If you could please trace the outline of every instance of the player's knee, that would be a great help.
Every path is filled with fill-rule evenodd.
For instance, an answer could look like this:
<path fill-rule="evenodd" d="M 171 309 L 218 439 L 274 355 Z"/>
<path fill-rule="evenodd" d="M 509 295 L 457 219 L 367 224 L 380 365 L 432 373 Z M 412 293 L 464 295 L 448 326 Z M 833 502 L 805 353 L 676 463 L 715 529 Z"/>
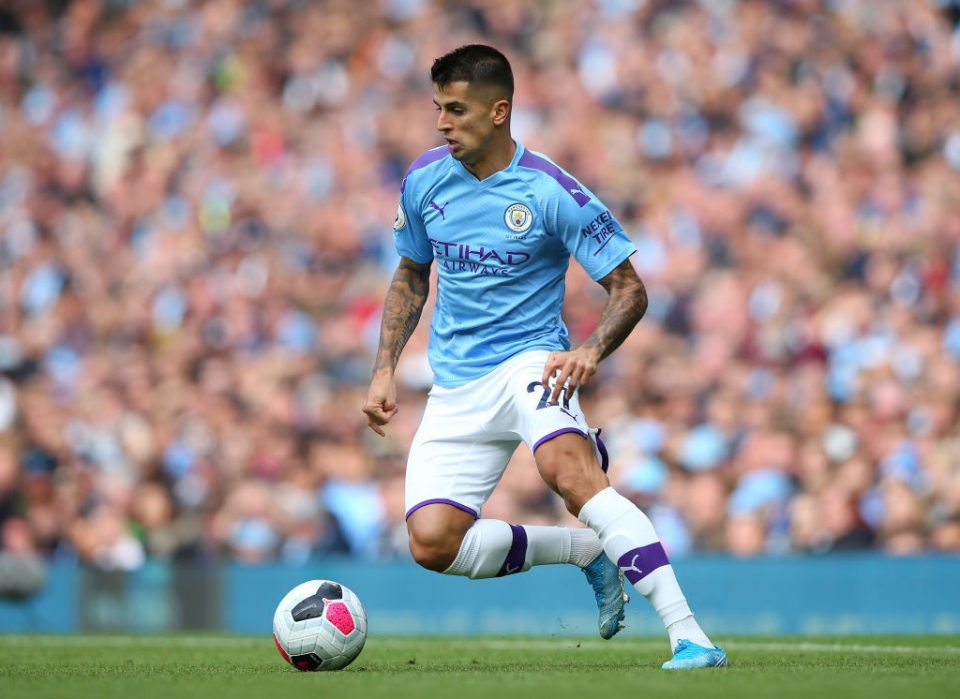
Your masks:
<path fill-rule="evenodd" d="M 410 550 L 415 561 L 423 567 L 434 571 L 443 572 L 451 566 L 458 555 L 464 536 L 473 524 L 475 519 L 472 514 L 445 504 L 431 504 L 415 510 L 407 520 Z"/>
<path fill-rule="evenodd" d="M 462 537 L 458 538 L 447 532 L 435 532 L 412 529 L 409 532 L 409 547 L 414 560 L 421 566 L 429 570 L 440 572 L 447 570 L 453 563 L 459 552 Z"/>

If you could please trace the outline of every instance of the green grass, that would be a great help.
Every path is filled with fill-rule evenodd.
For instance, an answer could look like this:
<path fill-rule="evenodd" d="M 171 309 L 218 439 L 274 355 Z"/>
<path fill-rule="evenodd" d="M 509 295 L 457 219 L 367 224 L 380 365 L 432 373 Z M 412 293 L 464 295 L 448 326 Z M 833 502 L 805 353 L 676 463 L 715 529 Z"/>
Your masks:
<path fill-rule="evenodd" d="M 697 699 L 774 696 L 778 699 L 822 697 L 915 699 L 954 696 L 960 686 L 960 636 L 938 637 L 721 638 L 732 663 L 727 669 L 671 673 L 658 669 L 666 654 L 665 639 L 623 638 L 608 642 L 570 638 L 370 638 L 361 656 L 346 670 L 330 673 L 300 673 L 284 663 L 268 637 L 192 635 L 148 636 L 0 636 L 0 696 L 4 699 L 58 697 L 145 699 L 153 697 L 255 699 L 429 698 L 446 694 L 452 699 L 560 697 L 681 697 Z"/>

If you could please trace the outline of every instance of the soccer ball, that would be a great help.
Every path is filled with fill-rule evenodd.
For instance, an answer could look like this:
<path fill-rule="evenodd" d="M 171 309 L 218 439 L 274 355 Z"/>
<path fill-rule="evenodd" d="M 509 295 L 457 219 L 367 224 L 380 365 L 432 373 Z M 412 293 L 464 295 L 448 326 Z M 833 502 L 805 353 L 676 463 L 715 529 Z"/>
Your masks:
<path fill-rule="evenodd" d="M 284 659 L 301 671 L 338 670 L 347 666 L 359 655 L 365 643 L 367 628 L 366 614 L 358 597 L 344 585 L 328 580 L 312 580 L 298 585 L 285 595 L 276 609 L 273 622 L 274 642 Z"/>

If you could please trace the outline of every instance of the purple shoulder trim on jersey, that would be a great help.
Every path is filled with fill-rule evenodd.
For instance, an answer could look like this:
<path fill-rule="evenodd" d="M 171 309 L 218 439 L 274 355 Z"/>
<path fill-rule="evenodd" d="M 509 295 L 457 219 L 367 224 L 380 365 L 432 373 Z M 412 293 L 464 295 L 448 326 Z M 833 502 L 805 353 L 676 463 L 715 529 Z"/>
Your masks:
<path fill-rule="evenodd" d="M 436 504 L 444 504 L 452 506 L 465 512 L 472 515 L 476 519 L 480 517 L 474 509 L 451 500 L 440 498 L 435 499 L 430 499 L 419 503 L 410 508 L 405 515 L 405 519 L 408 519 L 417 510 L 427 505 Z"/>
<path fill-rule="evenodd" d="M 548 160 L 533 153 L 529 150 L 525 150 L 518 162 L 518 166 L 525 167 L 541 171 L 545 173 L 557 181 L 577 203 L 581 208 L 591 201 L 590 197 L 582 190 L 580 184 L 574 179 L 565 173 L 557 166 Z"/>
<path fill-rule="evenodd" d="M 576 433 L 584 437 L 587 437 L 587 433 L 577 428 L 568 427 L 570 428 L 563 428 L 550 433 L 538 440 L 531 451 L 534 452 L 543 444 L 562 434 L 569 433 Z"/>
<path fill-rule="evenodd" d="M 407 178 L 411 173 L 428 165 L 444 158 L 449 154 L 449 150 L 447 146 L 443 146 L 426 151 L 420 155 L 409 167 L 404 176 L 401 186 L 401 193 L 403 192 Z"/>

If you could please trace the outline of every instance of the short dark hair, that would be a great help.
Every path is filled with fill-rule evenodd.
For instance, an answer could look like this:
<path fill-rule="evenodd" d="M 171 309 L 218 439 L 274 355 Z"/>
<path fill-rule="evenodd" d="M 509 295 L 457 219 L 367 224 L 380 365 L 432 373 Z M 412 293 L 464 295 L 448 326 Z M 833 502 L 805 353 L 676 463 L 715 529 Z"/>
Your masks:
<path fill-rule="evenodd" d="M 481 84 L 499 87 L 505 91 L 508 99 L 512 101 L 514 88 L 513 74 L 509 61 L 499 50 L 486 45 L 472 44 L 460 47 L 436 59 L 431 67 L 431 78 L 433 83 L 441 87 L 453 82 L 464 81 L 473 84 Z"/>

